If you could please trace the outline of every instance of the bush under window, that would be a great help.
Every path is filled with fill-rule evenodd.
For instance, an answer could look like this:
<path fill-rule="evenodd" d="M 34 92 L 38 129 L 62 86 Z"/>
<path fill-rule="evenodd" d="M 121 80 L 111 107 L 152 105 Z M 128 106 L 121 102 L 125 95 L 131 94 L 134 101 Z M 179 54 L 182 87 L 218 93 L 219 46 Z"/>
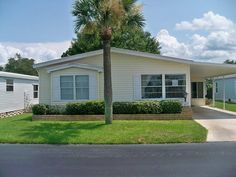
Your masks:
<path fill-rule="evenodd" d="M 182 109 L 182 104 L 178 101 L 168 100 L 164 100 L 162 101 L 143 101 L 121 102 L 114 102 L 113 105 L 113 113 L 116 114 L 162 114 L 162 113 L 166 114 L 181 113 Z M 53 106 L 47 105 L 42 104 L 34 105 L 32 110 L 34 115 L 46 115 L 44 114 L 50 115 L 55 114 L 76 115 L 103 115 L 105 106 L 103 101 L 88 101 L 86 102 L 69 103 L 65 105 L 67 106 L 59 106 L 57 105 Z"/>

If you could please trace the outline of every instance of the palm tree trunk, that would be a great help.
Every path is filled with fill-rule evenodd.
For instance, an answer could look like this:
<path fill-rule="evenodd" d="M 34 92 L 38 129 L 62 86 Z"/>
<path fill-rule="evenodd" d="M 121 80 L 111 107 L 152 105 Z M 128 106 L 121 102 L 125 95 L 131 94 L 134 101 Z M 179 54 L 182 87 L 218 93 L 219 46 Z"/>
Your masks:
<path fill-rule="evenodd" d="M 110 44 L 110 40 L 103 40 L 103 57 L 104 75 L 104 92 L 105 110 L 105 123 L 107 124 L 111 124 L 112 122 L 113 117 L 112 102 L 112 86 L 111 69 L 111 59 Z"/>

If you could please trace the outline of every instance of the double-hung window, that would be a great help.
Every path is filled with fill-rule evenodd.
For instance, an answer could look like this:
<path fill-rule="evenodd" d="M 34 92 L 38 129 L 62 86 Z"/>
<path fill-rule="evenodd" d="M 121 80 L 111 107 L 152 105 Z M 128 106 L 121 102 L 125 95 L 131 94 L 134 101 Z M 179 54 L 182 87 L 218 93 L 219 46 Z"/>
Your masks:
<path fill-rule="evenodd" d="M 145 99 L 149 99 L 162 98 L 162 75 L 141 75 L 141 86 L 142 92 L 141 90 L 142 98 Z"/>
<path fill-rule="evenodd" d="M 75 76 L 75 80 L 76 94 L 76 98 L 77 100 L 84 99 L 89 99 L 89 76 L 87 75 L 78 75 L 80 76 Z"/>
<path fill-rule="evenodd" d="M 186 89 L 186 75 L 184 74 L 169 74 L 165 75 L 165 80 L 166 94 L 166 98 L 183 98 L 185 97 Z"/>
<path fill-rule="evenodd" d="M 60 79 L 61 95 L 61 100 L 73 100 L 74 98 L 74 76 L 72 75 L 70 76 L 61 76 Z"/>
<path fill-rule="evenodd" d="M 14 81 L 11 79 L 6 79 L 6 91 L 9 92 L 13 92 L 14 90 Z"/>
<path fill-rule="evenodd" d="M 61 98 L 61 100 L 84 100 L 89 99 L 89 76 L 87 75 L 69 75 L 67 76 L 61 76 L 60 79 Z"/>
<path fill-rule="evenodd" d="M 33 98 L 38 98 L 38 93 L 39 89 L 37 88 L 40 86 L 36 85 L 33 85 Z"/>

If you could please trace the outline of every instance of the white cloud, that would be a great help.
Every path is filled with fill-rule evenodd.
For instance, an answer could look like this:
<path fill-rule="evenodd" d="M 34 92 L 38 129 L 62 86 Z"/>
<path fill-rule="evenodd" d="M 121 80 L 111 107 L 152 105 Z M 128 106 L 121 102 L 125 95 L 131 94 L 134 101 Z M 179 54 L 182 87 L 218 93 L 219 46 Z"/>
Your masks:
<path fill-rule="evenodd" d="M 194 19 L 190 22 L 186 21 L 182 21 L 182 22 L 176 24 L 176 28 L 180 30 L 228 30 L 232 29 L 235 25 L 231 20 L 226 18 L 227 17 L 222 16 L 211 11 L 204 13 L 202 18 L 196 18 Z"/>
<path fill-rule="evenodd" d="M 174 57 L 191 58 L 197 60 L 205 61 L 222 62 L 228 59 L 232 59 L 236 60 L 236 24 L 231 21 L 231 20 L 219 15 L 212 12 L 207 12 L 209 13 L 204 14 L 202 18 L 197 19 L 193 19 L 192 22 L 187 22 L 187 21 L 176 24 L 176 28 L 180 30 L 187 30 L 191 31 L 196 30 L 205 30 L 204 36 L 197 33 L 193 34 L 189 37 L 188 41 L 184 43 L 177 40 L 177 38 L 169 34 L 167 30 L 161 30 L 157 35 L 157 39 L 160 43 L 162 48 L 161 51 L 163 55 L 176 56 Z"/>
<path fill-rule="evenodd" d="M 162 29 L 157 35 L 157 37 L 156 37 L 160 44 L 162 48 L 161 53 L 168 56 L 183 57 L 187 58 L 192 55 L 191 54 L 188 49 L 187 45 L 183 43 L 180 43 L 175 37 L 170 35 L 168 31 L 164 29 Z"/>
<path fill-rule="evenodd" d="M 0 65 L 4 65 L 10 57 L 14 57 L 15 54 L 18 53 L 22 55 L 23 57 L 32 58 L 36 60 L 36 62 L 40 62 L 45 61 L 52 59 L 59 58 L 64 51 L 70 46 L 70 41 L 63 41 L 65 42 L 61 42 L 41 43 L 24 43 L 8 42 L 0 43 Z"/>

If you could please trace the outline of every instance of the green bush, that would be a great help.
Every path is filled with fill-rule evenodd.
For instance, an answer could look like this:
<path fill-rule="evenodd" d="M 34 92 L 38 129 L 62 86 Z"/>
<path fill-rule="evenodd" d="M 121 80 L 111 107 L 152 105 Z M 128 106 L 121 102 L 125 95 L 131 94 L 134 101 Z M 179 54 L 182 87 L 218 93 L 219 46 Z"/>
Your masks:
<path fill-rule="evenodd" d="M 160 100 L 160 105 L 162 109 L 162 113 L 164 114 L 168 114 L 181 113 L 182 111 L 182 106 L 180 102 L 179 101 L 171 100 L 162 100 L 161 102 Z"/>
<path fill-rule="evenodd" d="M 43 115 L 47 113 L 47 105 L 43 104 L 37 104 L 32 107 L 32 111 L 34 115 Z"/>
<path fill-rule="evenodd" d="M 33 105 L 32 110 L 33 114 L 38 115 L 54 115 L 65 114 L 65 106 L 57 105 L 53 105 L 39 104 L 35 104 L 37 105 Z"/>
<path fill-rule="evenodd" d="M 70 103 L 69 102 L 66 106 L 65 113 L 69 115 L 83 115 L 87 114 L 88 115 L 100 115 L 104 114 L 104 102 L 102 101 L 89 101 L 87 102 Z"/>
<path fill-rule="evenodd" d="M 162 112 L 162 110 L 158 101 L 134 101 L 132 102 L 114 102 L 113 105 L 113 113 L 116 114 L 158 114 Z"/>
<path fill-rule="evenodd" d="M 168 100 L 165 100 L 161 101 L 143 101 L 121 102 L 114 102 L 113 105 L 113 113 L 116 114 L 159 114 L 163 113 L 166 114 L 177 113 L 181 113 L 182 109 L 182 104 L 178 101 Z M 52 115 L 62 114 L 71 115 L 100 115 L 104 114 L 104 102 L 102 101 L 88 101 L 86 102 L 69 103 L 65 105 L 67 106 L 62 106 L 56 105 L 52 106 L 43 104 L 34 105 L 32 109 L 33 110 L 33 114 L 40 115 L 45 115 L 43 114 Z"/>
<path fill-rule="evenodd" d="M 56 115 L 65 114 L 65 106 L 61 105 L 46 105 L 47 108 L 46 113 L 48 115 Z"/>

